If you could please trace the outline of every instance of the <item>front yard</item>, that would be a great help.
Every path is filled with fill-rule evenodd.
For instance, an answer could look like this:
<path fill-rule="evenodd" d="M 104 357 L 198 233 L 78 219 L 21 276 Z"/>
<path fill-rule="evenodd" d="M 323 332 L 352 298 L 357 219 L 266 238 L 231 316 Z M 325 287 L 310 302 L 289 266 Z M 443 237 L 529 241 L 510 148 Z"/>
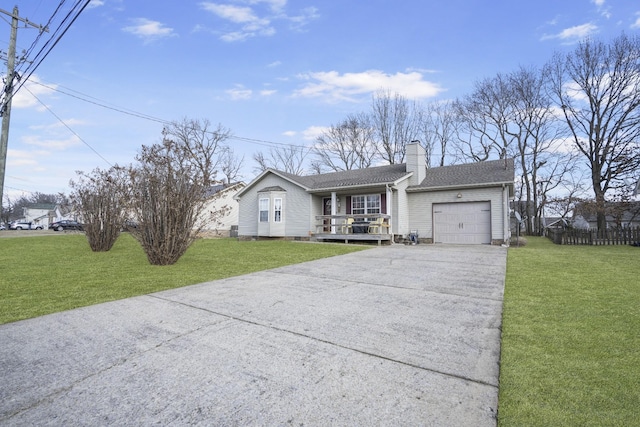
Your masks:
<path fill-rule="evenodd" d="M 640 248 L 625 246 L 558 246 L 543 238 L 530 238 L 527 247 L 509 249 L 504 303 L 499 401 L 499 426 L 640 426 Z"/>
<path fill-rule="evenodd" d="M 151 266 L 140 246 L 128 233 L 123 233 L 110 252 L 96 253 L 91 251 L 84 235 L 80 234 L 2 238 L 0 242 L 0 296 L 0 324 L 84 306 L 253 272 L 365 249 L 361 246 L 278 241 L 239 242 L 234 239 L 199 239 L 174 266 Z"/>
<path fill-rule="evenodd" d="M 640 248 L 625 246 L 558 246 L 543 238 L 530 238 L 528 246 L 509 249 L 504 304 L 498 422 L 499 426 L 620 426 L 639 425 L 640 411 Z M 92 253 L 83 234 L 6 239 L 0 240 L 0 324 L 93 304 L 232 276 L 364 249 L 360 246 L 276 241 L 240 242 L 232 239 L 200 240 L 173 266 L 150 266 L 138 243 L 127 234 L 121 236 L 112 250 L 106 253 Z"/>

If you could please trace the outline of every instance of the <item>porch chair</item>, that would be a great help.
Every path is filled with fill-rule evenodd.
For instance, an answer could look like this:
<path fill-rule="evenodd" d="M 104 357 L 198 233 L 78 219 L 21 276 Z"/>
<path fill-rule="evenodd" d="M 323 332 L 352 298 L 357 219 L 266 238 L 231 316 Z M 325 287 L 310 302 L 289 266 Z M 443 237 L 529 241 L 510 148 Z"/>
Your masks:
<path fill-rule="evenodd" d="M 369 223 L 368 232 L 370 234 L 380 234 L 382 233 L 382 229 L 386 227 L 388 232 L 389 226 L 390 225 L 384 222 L 384 218 L 378 218 Z"/>
<path fill-rule="evenodd" d="M 354 221 L 354 218 L 347 218 L 345 222 L 342 224 L 341 231 L 342 234 L 348 234 L 350 233 L 352 229 L 352 225 Z"/>

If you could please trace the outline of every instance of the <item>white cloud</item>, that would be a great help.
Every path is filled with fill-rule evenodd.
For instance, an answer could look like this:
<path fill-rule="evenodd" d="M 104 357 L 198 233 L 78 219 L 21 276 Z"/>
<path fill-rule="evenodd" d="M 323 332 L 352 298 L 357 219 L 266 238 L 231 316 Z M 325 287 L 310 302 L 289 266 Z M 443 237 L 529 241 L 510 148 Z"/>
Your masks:
<path fill-rule="evenodd" d="M 637 12 L 636 15 L 637 16 L 636 20 L 630 27 L 630 28 L 635 29 L 640 29 L 640 12 Z"/>
<path fill-rule="evenodd" d="M 358 96 L 370 94 L 382 89 L 397 93 L 410 99 L 422 99 L 436 96 L 444 90 L 437 84 L 423 79 L 423 74 L 415 71 L 405 73 L 387 74 L 378 70 L 370 70 L 359 73 L 347 73 L 341 74 L 336 71 L 306 73 L 297 77 L 308 82 L 300 89 L 294 92 L 294 96 L 303 97 L 322 97 L 330 101 L 357 101 Z"/>
<path fill-rule="evenodd" d="M 263 96 L 269 96 L 273 95 L 278 92 L 275 90 L 271 90 L 265 89 L 260 92 L 260 94 Z"/>
<path fill-rule="evenodd" d="M 236 87 L 229 89 L 225 91 L 230 97 L 233 100 L 244 100 L 252 98 L 253 91 L 244 87 L 243 85 L 236 85 Z"/>
<path fill-rule="evenodd" d="M 321 135 L 321 134 L 329 129 L 328 127 L 320 126 L 310 126 L 302 132 L 303 138 L 303 139 L 308 140 L 314 140 Z"/>
<path fill-rule="evenodd" d="M 268 68 L 274 68 L 279 66 L 283 63 L 280 61 L 275 61 L 267 65 Z"/>
<path fill-rule="evenodd" d="M 552 35 L 546 35 L 542 37 L 542 40 L 553 39 L 559 39 L 567 41 L 572 41 L 582 39 L 598 31 L 598 26 L 594 24 L 590 23 L 584 23 L 586 24 L 579 25 L 564 29 L 559 33 Z"/>
<path fill-rule="evenodd" d="M 60 151 L 76 146 L 81 145 L 81 141 L 77 136 L 73 135 L 63 139 L 49 138 L 44 138 L 40 135 L 28 135 L 21 138 L 21 142 L 28 145 L 39 147 L 50 150 Z"/>
<path fill-rule="evenodd" d="M 40 80 L 36 75 L 30 77 L 28 81 L 24 85 L 12 98 L 12 108 L 30 108 L 38 106 L 43 108 L 38 100 L 45 96 L 53 94 L 57 85 L 53 84 L 49 84 L 48 87 L 38 84 Z M 34 98 L 38 96 L 38 99 Z"/>
<path fill-rule="evenodd" d="M 284 10 L 287 4 L 287 0 L 244 0 L 242 5 L 223 4 L 211 2 L 201 2 L 200 5 L 204 10 L 229 23 L 230 29 L 224 31 L 220 39 L 227 42 L 243 41 L 253 37 L 266 37 L 274 35 L 276 31 L 274 21 L 282 20 L 290 22 L 295 29 L 299 29 L 318 16 L 317 9 L 310 7 L 301 10 L 300 15 L 290 16 Z"/>
<path fill-rule="evenodd" d="M 283 135 L 289 137 L 294 137 L 298 134 L 297 133 L 296 131 L 287 131 L 283 132 Z"/>
<path fill-rule="evenodd" d="M 317 8 L 313 7 L 308 7 L 301 10 L 300 14 L 294 16 L 286 17 L 291 23 L 291 27 L 296 30 L 300 30 L 304 27 L 310 22 L 316 19 L 320 16 Z"/>
<path fill-rule="evenodd" d="M 88 5 L 87 7 L 90 9 L 90 8 L 94 8 L 99 7 L 104 5 L 106 3 L 102 0 L 91 0 Z"/>
<path fill-rule="evenodd" d="M 167 27 L 162 23 L 144 18 L 138 18 L 133 20 L 134 25 L 123 28 L 123 31 L 130 33 L 144 40 L 145 43 L 149 43 L 162 38 L 171 37 L 177 35 L 172 28 Z"/>
<path fill-rule="evenodd" d="M 596 6 L 601 7 L 604 5 L 606 0 L 592 0 L 592 1 Z"/>
<path fill-rule="evenodd" d="M 7 165 L 12 167 L 25 166 L 34 166 L 38 164 L 37 159 L 33 152 L 23 150 L 7 149 Z"/>
<path fill-rule="evenodd" d="M 212 3 L 201 3 L 202 7 L 206 10 L 215 14 L 224 19 L 237 23 L 244 23 L 258 20 L 257 16 L 255 15 L 250 7 L 244 7 L 229 5 L 224 5 Z"/>

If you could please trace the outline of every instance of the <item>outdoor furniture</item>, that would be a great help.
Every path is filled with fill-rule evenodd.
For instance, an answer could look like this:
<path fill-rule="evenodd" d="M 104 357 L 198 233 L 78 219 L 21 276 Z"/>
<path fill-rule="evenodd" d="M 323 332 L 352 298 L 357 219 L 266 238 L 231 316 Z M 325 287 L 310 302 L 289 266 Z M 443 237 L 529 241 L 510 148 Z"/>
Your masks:
<path fill-rule="evenodd" d="M 348 234 L 348 233 L 352 232 L 352 225 L 354 221 L 354 218 L 347 218 L 345 222 L 343 224 L 341 228 L 342 235 L 343 234 Z"/>
<path fill-rule="evenodd" d="M 369 224 L 368 231 L 368 233 L 373 234 L 380 234 L 382 233 L 382 229 L 386 227 L 388 231 L 389 226 L 390 225 L 384 222 L 384 218 L 377 218 Z"/>
<path fill-rule="evenodd" d="M 352 224 L 352 232 L 355 234 L 363 234 L 368 233 L 369 226 L 369 222 L 367 221 L 354 221 Z"/>

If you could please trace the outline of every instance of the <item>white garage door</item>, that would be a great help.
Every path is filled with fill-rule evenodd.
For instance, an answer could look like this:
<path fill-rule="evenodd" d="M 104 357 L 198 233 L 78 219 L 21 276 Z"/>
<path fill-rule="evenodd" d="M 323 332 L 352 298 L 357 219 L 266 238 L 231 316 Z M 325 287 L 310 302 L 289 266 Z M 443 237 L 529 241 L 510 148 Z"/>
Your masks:
<path fill-rule="evenodd" d="M 469 244 L 491 244 L 491 215 L 490 202 L 469 202 L 465 203 L 455 203 L 433 204 L 434 233 L 434 243 L 440 243 Z"/>

